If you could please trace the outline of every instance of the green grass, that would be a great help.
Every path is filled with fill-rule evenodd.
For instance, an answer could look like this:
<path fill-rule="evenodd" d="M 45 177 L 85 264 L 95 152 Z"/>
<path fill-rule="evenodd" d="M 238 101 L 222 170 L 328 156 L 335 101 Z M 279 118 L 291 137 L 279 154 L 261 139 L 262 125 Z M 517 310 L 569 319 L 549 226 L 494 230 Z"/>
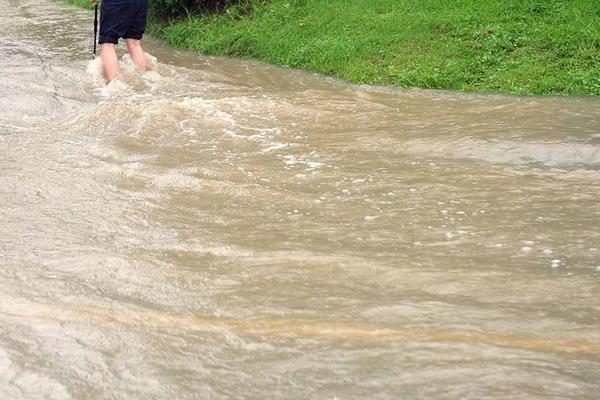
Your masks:
<path fill-rule="evenodd" d="M 184 20 L 150 24 L 150 33 L 172 45 L 212 55 L 236 56 L 261 60 L 286 67 L 318 72 L 357 83 L 393 85 L 411 87 L 525 94 L 545 94 L 600 95 L 600 1 L 595 0 L 270 0 L 253 0 L 250 5 L 233 7 L 223 15 L 190 16 Z M 68 0 L 79 3 L 86 0 Z"/>
<path fill-rule="evenodd" d="M 91 4 L 90 0 L 64 0 L 66 3 L 78 6 L 85 8 L 93 9 L 95 7 Z"/>

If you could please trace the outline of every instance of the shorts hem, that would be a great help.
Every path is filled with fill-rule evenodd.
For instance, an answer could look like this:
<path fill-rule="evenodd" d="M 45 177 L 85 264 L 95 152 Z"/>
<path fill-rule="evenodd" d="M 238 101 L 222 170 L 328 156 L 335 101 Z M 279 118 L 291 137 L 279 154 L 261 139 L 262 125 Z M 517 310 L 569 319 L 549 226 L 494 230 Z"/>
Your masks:
<path fill-rule="evenodd" d="M 123 39 L 128 39 L 141 40 L 143 36 L 143 34 L 139 34 L 141 35 L 127 35 L 123 36 Z"/>
<path fill-rule="evenodd" d="M 99 39 L 98 44 L 102 44 L 107 43 L 117 44 L 118 43 L 118 39 L 116 38 L 104 36 L 100 36 Z"/>

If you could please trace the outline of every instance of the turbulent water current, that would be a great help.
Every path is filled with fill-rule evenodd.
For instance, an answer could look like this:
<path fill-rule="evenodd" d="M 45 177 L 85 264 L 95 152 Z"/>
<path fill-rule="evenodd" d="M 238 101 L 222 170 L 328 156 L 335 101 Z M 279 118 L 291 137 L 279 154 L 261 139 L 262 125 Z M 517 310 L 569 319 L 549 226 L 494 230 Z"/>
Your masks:
<path fill-rule="evenodd" d="M 211 58 L 167 48 L 149 38 L 145 50 L 152 55 L 154 70 L 141 77 L 124 57 L 122 79 L 106 87 L 100 77 L 98 60 L 92 61 L 92 13 L 48 0 L 0 0 L 0 399 L 598 399 L 600 395 L 600 99 L 518 97 L 356 86 L 309 74 L 233 59 Z"/>

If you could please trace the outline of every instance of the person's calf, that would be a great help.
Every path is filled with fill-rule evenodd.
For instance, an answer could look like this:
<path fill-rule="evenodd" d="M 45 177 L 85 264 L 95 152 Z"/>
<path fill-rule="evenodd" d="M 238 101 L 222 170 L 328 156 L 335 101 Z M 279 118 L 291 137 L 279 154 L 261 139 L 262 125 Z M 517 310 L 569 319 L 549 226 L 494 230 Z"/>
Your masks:
<path fill-rule="evenodd" d="M 125 41 L 130 55 L 132 59 L 138 67 L 142 73 L 146 72 L 148 69 L 148 65 L 146 57 L 144 52 L 141 46 L 140 40 L 132 39 L 126 39 Z"/>
<path fill-rule="evenodd" d="M 101 59 L 103 71 L 104 76 L 108 83 L 118 76 L 119 72 L 119 66 L 118 57 L 116 52 L 115 45 L 111 43 L 101 43 Z"/>

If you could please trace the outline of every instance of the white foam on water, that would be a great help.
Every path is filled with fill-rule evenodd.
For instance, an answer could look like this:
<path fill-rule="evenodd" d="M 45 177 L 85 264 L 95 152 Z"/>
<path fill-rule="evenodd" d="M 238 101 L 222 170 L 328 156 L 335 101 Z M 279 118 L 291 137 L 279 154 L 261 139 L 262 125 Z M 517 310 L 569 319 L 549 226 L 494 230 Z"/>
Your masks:
<path fill-rule="evenodd" d="M 265 153 L 275 150 L 277 150 L 288 147 L 290 145 L 286 143 L 277 142 L 273 141 L 273 142 L 268 143 L 267 142 L 266 147 L 261 151 Z"/>
<path fill-rule="evenodd" d="M 202 111 L 203 116 L 217 120 L 221 123 L 223 123 L 231 128 L 235 127 L 237 124 L 233 115 L 220 109 L 217 105 L 215 101 L 197 97 L 186 97 L 180 104 L 186 108 L 196 112 Z"/>
<path fill-rule="evenodd" d="M 149 68 L 147 72 L 142 73 L 128 54 L 123 55 L 120 61 L 120 74 L 112 81 L 107 83 L 106 79 L 103 74 L 101 57 L 97 56 L 87 64 L 86 72 L 96 87 L 100 95 L 104 97 L 120 97 L 132 95 L 137 91 L 142 91 L 149 86 L 152 90 L 161 82 L 163 78 L 158 69 L 159 64 L 156 58 L 149 53 L 145 53 Z"/>
<path fill-rule="evenodd" d="M 122 75 L 121 75 L 107 83 L 106 79 L 103 74 L 101 58 L 97 57 L 88 63 L 86 70 L 86 72 L 91 79 L 97 93 L 103 97 L 117 97 L 125 95 L 129 95 L 133 93 L 130 86 L 124 81 Z"/>
<path fill-rule="evenodd" d="M 102 68 L 101 57 L 96 57 L 88 63 L 86 69 L 86 73 L 93 79 L 94 83 L 101 83 L 106 84 L 106 80 L 103 75 Z"/>
<path fill-rule="evenodd" d="M 148 71 L 147 71 L 143 74 L 141 76 L 142 79 L 152 85 L 152 84 L 156 84 L 160 82 L 163 78 L 161 74 L 158 71 L 154 70 L 150 70 Z"/>
<path fill-rule="evenodd" d="M 163 175 L 156 176 L 153 182 L 155 186 L 161 189 L 180 190 L 186 191 L 187 190 L 199 190 L 202 188 L 201 181 L 197 178 L 193 176 L 175 172 L 171 172 Z"/>
<path fill-rule="evenodd" d="M 102 88 L 100 93 L 104 97 L 120 97 L 127 96 L 133 94 L 133 90 L 127 83 L 123 81 L 121 77 L 117 77 L 110 82 L 103 88 Z"/>
<path fill-rule="evenodd" d="M 311 171 L 316 170 L 324 166 L 325 164 L 317 161 L 311 160 L 307 157 L 302 155 L 285 155 L 283 156 L 278 156 L 283 162 L 286 166 L 290 167 L 298 165 L 305 166 L 305 171 Z"/>
<path fill-rule="evenodd" d="M 14 375 L 14 371 L 13 364 L 7 352 L 0 348 L 0 383 L 7 381 Z"/>
<path fill-rule="evenodd" d="M 254 128 L 245 126 L 241 127 L 244 131 L 248 130 L 257 132 L 248 136 L 240 133 L 232 129 L 226 129 L 225 134 L 237 140 L 241 140 L 255 142 L 260 146 L 260 153 L 266 153 L 286 148 L 291 146 L 292 144 L 275 140 L 276 137 L 281 136 L 282 132 L 280 128 Z"/>
<path fill-rule="evenodd" d="M 215 243 L 213 244 L 209 244 L 195 240 L 195 241 L 190 240 L 184 243 L 182 242 L 168 242 L 162 241 L 149 244 L 148 246 L 156 250 L 165 250 L 190 253 L 194 253 L 203 255 L 208 254 L 219 257 L 252 259 L 253 261 L 255 258 L 255 252 L 239 246 L 227 244 L 227 245 Z"/>
<path fill-rule="evenodd" d="M 26 369 L 16 363 L 12 362 L 8 353 L 0 348 L 0 398 L 5 399 L 38 399 L 59 400 L 71 399 L 72 397 L 64 386 L 58 382 L 52 379 Z"/>

